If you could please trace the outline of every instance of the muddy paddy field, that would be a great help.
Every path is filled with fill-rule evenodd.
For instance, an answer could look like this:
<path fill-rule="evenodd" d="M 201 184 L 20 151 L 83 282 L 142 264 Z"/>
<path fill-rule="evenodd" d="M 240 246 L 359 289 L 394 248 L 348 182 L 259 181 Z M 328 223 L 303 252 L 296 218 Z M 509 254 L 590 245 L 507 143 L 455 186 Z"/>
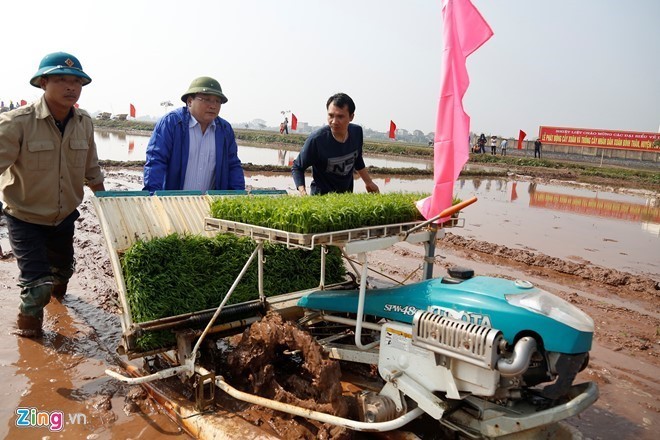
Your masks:
<path fill-rule="evenodd" d="M 117 439 L 189 438 L 187 434 L 166 416 L 139 386 L 126 386 L 106 377 L 104 369 L 116 366 L 122 361 L 115 353 L 121 332 L 117 311 L 116 288 L 108 255 L 96 216 L 87 193 L 76 232 L 76 272 L 63 303 L 53 301 L 46 307 L 45 334 L 41 340 L 22 339 L 9 334 L 14 323 L 18 304 L 17 267 L 6 240 L 6 231 L 0 221 L 0 243 L 4 252 L 0 263 L 0 316 L 4 330 L 0 345 L 0 379 L 3 383 L 0 410 L 0 438 L 35 439 L 50 438 Z M 593 245 L 583 252 L 571 251 L 569 255 L 553 250 L 562 246 L 526 245 L 521 237 L 507 244 L 481 233 L 473 226 L 484 220 L 469 217 L 469 208 L 465 212 L 466 228 L 450 230 L 438 244 L 435 275 L 443 275 L 448 267 L 458 265 L 474 268 L 476 274 L 527 280 L 577 305 L 594 319 L 596 331 L 589 367 L 578 378 L 597 382 L 601 397 L 589 410 L 567 422 L 585 439 L 655 439 L 660 421 L 660 278 L 660 238 L 649 233 L 648 239 L 655 251 L 646 256 L 644 265 L 628 267 L 616 261 L 592 263 Z M 383 273 L 401 279 L 415 272 L 410 279 L 418 279 L 423 248 L 405 243 L 371 255 L 371 265 Z M 58 421 L 51 418 L 51 426 L 16 427 L 17 410 L 63 412 L 62 431 L 53 430 Z M 141 173 L 133 169 L 107 168 L 107 190 L 132 190 L 141 188 Z M 239 430 L 245 426 L 237 420 L 234 438 L 255 438 L 254 433 Z M 254 421 L 265 416 L 242 407 L 242 419 Z M 545 183 L 552 177 L 516 177 L 521 181 Z M 260 175 L 248 178 L 268 183 L 269 177 Z M 329 432 L 327 438 L 342 438 L 342 434 Z M 658 189 L 646 193 L 658 200 Z"/>

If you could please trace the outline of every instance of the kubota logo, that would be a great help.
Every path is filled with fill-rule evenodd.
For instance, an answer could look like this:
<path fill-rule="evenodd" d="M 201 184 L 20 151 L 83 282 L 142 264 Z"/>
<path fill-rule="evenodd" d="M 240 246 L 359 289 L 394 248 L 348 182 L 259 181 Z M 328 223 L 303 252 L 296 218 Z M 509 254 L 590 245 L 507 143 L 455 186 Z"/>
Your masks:
<path fill-rule="evenodd" d="M 463 321 L 468 323 L 481 325 L 485 327 L 492 327 L 491 321 L 488 315 L 486 315 L 470 312 L 456 310 L 443 307 L 439 306 L 429 306 L 428 310 L 429 312 L 457 320 Z"/>

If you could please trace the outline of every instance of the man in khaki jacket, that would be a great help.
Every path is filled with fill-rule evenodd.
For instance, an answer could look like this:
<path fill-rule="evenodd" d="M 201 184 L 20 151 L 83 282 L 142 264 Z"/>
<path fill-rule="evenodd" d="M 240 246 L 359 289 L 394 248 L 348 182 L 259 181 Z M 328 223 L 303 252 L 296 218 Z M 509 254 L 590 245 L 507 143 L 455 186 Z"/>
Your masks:
<path fill-rule="evenodd" d="M 73 239 L 76 220 L 80 215 L 77 209 L 83 198 L 85 184 L 95 191 L 104 190 L 104 176 L 99 166 L 91 117 L 84 111 L 75 108 L 83 86 L 91 82 L 77 58 L 68 53 L 58 52 L 44 56 L 30 84 L 45 91 L 38 101 L 0 115 L 0 186 L 11 246 L 20 271 L 19 282 L 21 300 L 15 334 L 26 337 L 37 337 L 41 335 L 44 308 L 52 296 L 61 300 L 66 292 L 67 284 L 74 271 Z"/>

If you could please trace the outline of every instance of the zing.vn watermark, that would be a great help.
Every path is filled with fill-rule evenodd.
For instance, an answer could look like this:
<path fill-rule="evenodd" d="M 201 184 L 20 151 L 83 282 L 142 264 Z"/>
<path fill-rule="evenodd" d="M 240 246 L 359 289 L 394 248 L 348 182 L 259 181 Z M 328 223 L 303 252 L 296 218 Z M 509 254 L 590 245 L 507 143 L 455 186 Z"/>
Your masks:
<path fill-rule="evenodd" d="M 29 408 L 17 408 L 16 411 L 17 416 L 16 423 L 16 427 L 46 427 L 52 432 L 58 432 L 62 430 L 66 421 L 62 411 L 38 411 L 35 407 Z M 68 424 L 87 424 L 87 418 L 85 414 L 79 413 L 68 414 Z"/>

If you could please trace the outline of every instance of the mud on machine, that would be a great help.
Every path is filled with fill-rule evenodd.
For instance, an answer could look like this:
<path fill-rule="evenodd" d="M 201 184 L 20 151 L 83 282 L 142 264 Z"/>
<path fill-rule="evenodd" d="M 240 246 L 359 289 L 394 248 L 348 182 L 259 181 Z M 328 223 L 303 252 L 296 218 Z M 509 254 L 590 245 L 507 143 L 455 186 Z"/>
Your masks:
<path fill-rule="evenodd" d="M 237 399 L 283 412 L 359 431 L 389 431 L 398 429 L 424 413 L 464 438 L 536 438 L 548 434 L 549 427 L 586 409 L 597 400 L 599 390 L 593 382 L 574 384 L 576 374 L 587 366 L 594 330 L 593 320 L 575 306 L 525 281 L 479 276 L 469 269 L 451 268 L 446 277 L 432 278 L 436 240 L 444 235 L 444 228 L 459 225 L 462 219 L 454 219 L 438 227 L 432 222 L 453 215 L 476 199 L 452 207 L 430 221 L 387 225 L 316 234 L 300 234 L 208 217 L 210 201 L 217 196 L 246 196 L 247 192 L 195 194 L 174 191 L 151 196 L 142 192 L 107 192 L 92 198 L 110 254 L 121 305 L 122 343 L 118 351 L 133 359 L 156 354 L 135 350 L 134 341 L 137 333 L 170 328 L 177 336 L 177 349 L 161 353 L 174 365 L 141 377 L 128 377 L 109 369 L 106 374 L 128 383 L 139 384 L 175 376 L 195 380 L 199 408 L 212 404 L 216 387 Z M 314 411 L 239 391 L 224 380 L 221 371 L 210 371 L 199 364 L 201 341 L 215 334 L 237 333 L 259 319 L 266 309 L 273 310 L 314 332 L 329 324 L 343 324 L 347 330 L 317 339 L 333 359 L 377 366 L 383 385 L 379 391 L 365 391 L 359 395 L 359 421 Z M 132 320 L 118 255 L 137 240 L 164 236 L 173 232 L 209 235 L 229 233 L 252 238 L 256 246 L 220 305 L 216 308 L 137 324 Z M 325 255 L 322 251 L 319 287 L 266 298 L 263 291 L 263 242 L 279 243 L 291 248 L 339 247 L 352 266 L 356 279 L 353 285 L 325 285 Z M 384 288 L 367 288 L 368 254 L 403 242 L 424 245 L 423 281 Z M 248 268 L 257 260 L 260 299 L 236 305 L 226 304 Z M 190 330 L 192 322 L 205 324 L 198 330 Z M 217 320 L 237 311 L 236 319 Z"/>

